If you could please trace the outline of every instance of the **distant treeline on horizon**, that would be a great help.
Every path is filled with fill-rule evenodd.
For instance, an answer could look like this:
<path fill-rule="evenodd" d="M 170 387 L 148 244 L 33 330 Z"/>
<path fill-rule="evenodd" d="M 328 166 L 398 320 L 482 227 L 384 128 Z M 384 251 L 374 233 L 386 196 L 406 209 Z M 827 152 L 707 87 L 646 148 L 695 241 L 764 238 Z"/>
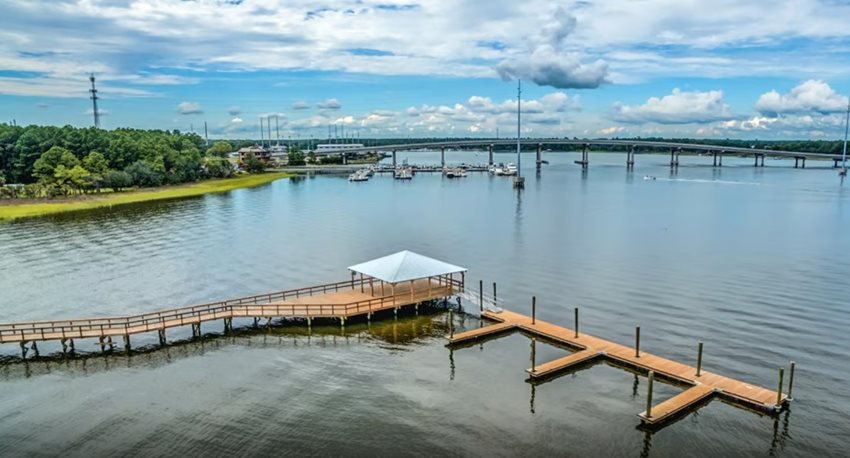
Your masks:
<path fill-rule="evenodd" d="M 210 147 L 220 139 L 207 143 L 199 134 L 162 130 L 150 130 L 126 128 L 107 130 L 91 127 L 85 128 L 29 125 L 24 127 L 0 122 L 0 183 L 32 183 L 39 180 L 36 161 L 53 148 L 53 153 L 57 167 L 64 161 L 70 170 L 78 161 L 83 169 L 83 161 L 97 162 L 100 169 L 133 172 L 136 176 L 132 184 L 144 186 L 192 181 L 202 178 L 198 171 L 221 167 L 208 156 L 225 157 L 227 151 L 210 151 Z M 616 139 L 623 140 L 667 141 L 682 143 L 696 143 L 731 147 L 754 148 L 841 155 L 843 142 L 819 140 L 758 140 L 639 137 Z M 482 137 L 421 137 L 417 138 L 362 138 L 355 141 L 370 146 L 464 140 L 482 140 Z M 317 143 L 344 142 L 340 139 L 301 139 L 283 142 L 303 150 L 313 148 Z M 229 139 L 227 145 L 233 149 L 261 143 L 259 139 Z M 513 150 L 513 145 L 498 145 L 496 150 Z M 613 151 L 625 150 L 627 146 L 613 147 L 603 147 Z M 524 149 L 533 150 L 535 145 L 524 145 Z M 62 153 L 67 152 L 66 159 L 61 159 Z M 94 152 L 99 153 L 92 157 L 88 157 Z M 583 140 L 573 136 L 572 140 Z"/>

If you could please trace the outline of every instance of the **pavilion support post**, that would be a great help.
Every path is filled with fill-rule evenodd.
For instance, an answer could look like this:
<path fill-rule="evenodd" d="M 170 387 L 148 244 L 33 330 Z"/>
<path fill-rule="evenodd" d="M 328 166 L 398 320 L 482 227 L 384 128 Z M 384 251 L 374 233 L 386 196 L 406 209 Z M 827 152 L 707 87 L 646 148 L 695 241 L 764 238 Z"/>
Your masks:
<path fill-rule="evenodd" d="M 430 300 L 432 293 L 432 277 L 428 277 L 428 297 Z"/>
<path fill-rule="evenodd" d="M 311 329 L 312 325 L 312 319 L 309 315 L 306 319 L 307 321 L 308 333 Z"/>
<path fill-rule="evenodd" d="M 363 286 L 364 281 L 364 277 L 362 273 L 360 273 L 360 287 L 361 293 L 364 293 L 364 284 Z"/>
<path fill-rule="evenodd" d="M 465 272 L 461 272 L 461 292 L 464 292 L 465 290 Z"/>
<path fill-rule="evenodd" d="M 124 334 L 123 339 L 125 351 L 129 353 L 131 349 L 131 345 L 130 338 L 129 334 Z M 73 350 L 73 343 L 71 346 Z"/>
<path fill-rule="evenodd" d="M 356 274 L 353 270 L 351 273 L 351 289 L 354 290 L 355 288 L 355 286 L 354 281 L 355 283 L 355 276 Z"/>
<path fill-rule="evenodd" d="M 384 283 L 385 283 L 382 279 L 381 281 L 381 295 L 382 297 L 385 296 L 384 287 Z"/>
<path fill-rule="evenodd" d="M 410 298 L 412 302 L 414 299 L 414 280 L 410 280 Z"/>
<path fill-rule="evenodd" d="M 374 292 L 373 279 L 371 276 L 369 279 L 370 291 L 370 295 L 373 296 L 374 296 Z"/>
<path fill-rule="evenodd" d="M 346 317 L 342 316 L 340 318 L 340 323 L 341 329 L 343 329 L 344 331 L 345 325 L 345 318 Z"/>

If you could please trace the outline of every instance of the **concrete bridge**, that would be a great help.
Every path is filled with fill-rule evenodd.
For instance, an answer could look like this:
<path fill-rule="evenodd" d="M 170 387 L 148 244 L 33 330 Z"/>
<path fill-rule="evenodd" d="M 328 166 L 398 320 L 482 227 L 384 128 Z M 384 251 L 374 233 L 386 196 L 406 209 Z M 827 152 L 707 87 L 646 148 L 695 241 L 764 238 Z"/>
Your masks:
<path fill-rule="evenodd" d="M 561 146 L 574 147 L 582 152 L 581 159 L 575 162 L 585 168 L 589 167 L 589 152 L 591 146 L 626 147 L 626 167 L 632 168 L 637 154 L 656 154 L 660 152 L 669 152 L 671 169 L 679 166 L 679 155 L 684 152 L 709 153 L 713 155 L 714 166 L 722 166 L 723 156 L 754 157 L 754 167 L 764 166 L 765 156 L 790 158 L 795 160 L 795 168 L 805 168 L 806 159 L 832 160 L 834 168 L 838 168 L 842 159 L 841 155 L 735 147 L 727 147 L 714 145 L 682 143 L 662 141 L 616 140 L 521 139 L 520 144 L 526 146 L 536 146 L 536 163 L 539 167 L 543 163 L 542 154 L 544 147 Z M 396 163 L 396 152 L 425 149 L 432 150 L 441 149 L 441 164 L 445 167 L 445 153 L 447 149 L 487 148 L 489 152 L 489 164 L 493 165 L 493 150 L 496 145 L 516 145 L 516 139 L 486 140 L 466 140 L 429 142 L 375 146 L 346 149 L 343 153 L 392 152 L 394 167 Z"/>

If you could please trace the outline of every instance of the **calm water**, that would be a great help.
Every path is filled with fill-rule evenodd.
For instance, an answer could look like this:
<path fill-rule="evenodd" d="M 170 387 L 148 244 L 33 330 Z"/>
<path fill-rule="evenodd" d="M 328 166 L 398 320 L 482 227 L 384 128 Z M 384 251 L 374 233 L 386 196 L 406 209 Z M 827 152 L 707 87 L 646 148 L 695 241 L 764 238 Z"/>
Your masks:
<path fill-rule="evenodd" d="M 539 177 L 526 165 L 527 188 L 518 195 L 506 179 L 476 173 L 460 181 L 422 173 L 409 183 L 379 176 L 364 184 L 333 177 L 282 180 L 264 187 L 193 199 L 0 224 L 0 321 L 123 314 L 252 294 L 347 278 L 346 266 L 406 248 L 470 268 L 468 283 L 497 281 L 506 307 L 525 312 L 536 294 L 540 318 L 571 325 L 573 306 L 581 306 L 583 330 L 618 342 L 632 343 L 634 326 L 641 325 L 643 349 L 694 364 L 697 342 L 705 342 L 705 368 L 768 387 L 776 386 L 777 368 L 797 361 L 793 409 L 774 421 L 717 401 L 654 435 L 640 431 L 636 414 L 644 409 L 645 378 L 602 364 L 533 388 L 525 381 L 530 339 L 518 334 L 452 352 L 444 347 L 448 316 L 435 310 L 374 324 L 314 330 L 312 337 L 296 326 L 183 343 L 124 356 L 91 355 L 67 361 L 14 362 L 17 345 L 0 346 L 8 362 L 0 367 L 0 456 L 53 455 L 61 451 L 78 456 L 121 455 L 430 455 L 514 456 L 518 455 L 781 456 L 846 455 L 850 440 L 850 313 L 846 280 L 850 274 L 850 185 L 841 190 L 833 169 L 793 170 L 787 161 L 766 161 L 765 169 L 752 169 L 750 159 L 725 159 L 723 169 L 710 168 L 711 157 L 683 157 L 677 176 L 670 176 L 666 156 L 639 156 L 633 174 L 623 168 L 624 156 L 594 154 L 586 176 L 573 163 L 577 154 L 553 154 Z M 485 162 L 486 153 L 449 153 L 449 161 Z M 567 354 L 563 349 L 538 345 L 538 362 Z M 439 153 L 410 153 L 411 162 L 439 161 Z M 658 400 L 679 392 L 677 387 L 655 384 Z M 478 327 L 477 317 L 456 318 L 456 327 Z M 154 347 L 156 336 L 135 337 L 133 345 Z M 189 329 L 169 331 L 169 340 L 188 339 Z M 78 353 L 94 353 L 93 342 L 77 342 Z M 41 354 L 58 351 L 58 344 L 45 343 Z M 210 323 L 203 331 L 219 334 L 220 323 Z"/>

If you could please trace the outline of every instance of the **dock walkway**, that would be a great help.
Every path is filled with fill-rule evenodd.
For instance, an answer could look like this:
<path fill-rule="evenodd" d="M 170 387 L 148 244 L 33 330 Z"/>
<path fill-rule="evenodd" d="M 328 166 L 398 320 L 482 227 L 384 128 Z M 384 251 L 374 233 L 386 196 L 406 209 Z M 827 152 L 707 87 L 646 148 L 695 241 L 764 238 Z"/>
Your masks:
<path fill-rule="evenodd" d="M 482 316 L 496 323 L 491 325 L 455 334 L 450 338 L 450 346 L 489 337 L 515 328 L 578 350 L 570 355 L 527 369 L 532 380 L 541 380 L 591 361 L 604 359 L 646 373 L 653 370 L 655 377 L 664 378 L 690 387 L 681 393 L 651 408 L 648 415 L 646 411 L 638 414 L 643 423 L 650 425 L 662 424 L 706 402 L 716 395 L 728 401 L 759 412 L 772 412 L 788 403 L 787 394 L 753 385 L 703 370 L 697 375 L 696 368 L 642 351 L 636 356 L 636 349 L 582 333 L 576 335 L 576 331 L 539 320 L 534 320 L 530 317 L 505 310 L 497 311 L 485 311 Z"/>
<path fill-rule="evenodd" d="M 130 316 L 64 320 L 40 321 L 0 324 L 0 343 L 19 343 L 23 345 L 30 342 L 90 338 L 109 339 L 113 337 L 123 337 L 128 348 L 130 335 L 159 330 L 162 341 L 165 329 L 188 325 L 196 326 L 200 335 L 200 324 L 214 320 L 225 320 L 225 328 L 232 325 L 232 319 L 238 317 L 285 318 L 303 318 L 309 321 L 314 318 L 337 318 L 344 324 L 346 318 L 390 310 L 397 310 L 402 307 L 448 297 L 463 289 L 463 283 L 456 279 L 446 277 L 437 279 L 423 279 L 391 285 L 365 278 L 327 284 L 186 307 L 177 308 Z"/>

